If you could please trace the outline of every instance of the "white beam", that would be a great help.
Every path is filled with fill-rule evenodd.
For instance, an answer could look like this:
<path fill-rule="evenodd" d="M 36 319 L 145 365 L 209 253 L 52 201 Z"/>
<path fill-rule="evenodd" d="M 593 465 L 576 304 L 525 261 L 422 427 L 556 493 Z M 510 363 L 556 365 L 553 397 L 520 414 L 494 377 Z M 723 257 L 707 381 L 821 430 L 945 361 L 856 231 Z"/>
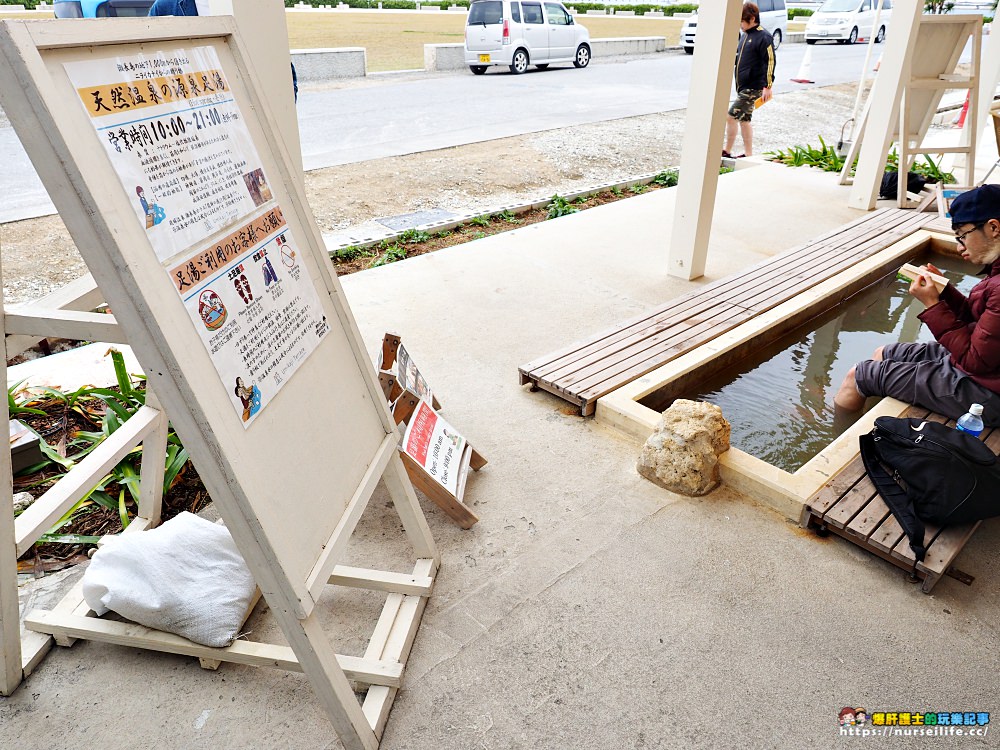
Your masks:
<path fill-rule="evenodd" d="M 869 95 L 863 135 L 859 133 L 856 138 L 860 143 L 858 164 L 848 201 L 850 207 L 869 210 L 874 208 L 899 112 L 902 92 L 909 80 L 912 61 L 924 0 L 897 0 L 893 6 L 891 31 L 887 34 L 886 47 L 879 70 Z"/>
<path fill-rule="evenodd" d="M 249 3 L 230 0 L 208 0 L 211 15 L 232 15 L 247 48 L 254 51 L 250 62 L 271 106 L 280 134 L 301 181 L 303 172 L 300 138 L 291 75 L 291 61 L 288 40 L 285 4 L 279 0 L 268 0 Z"/>
<path fill-rule="evenodd" d="M 733 72 L 743 0 L 726 0 L 726 2 L 703 3 L 699 9 L 697 43 L 695 47 L 680 165 L 680 175 L 669 250 L 668 274 L 686 279 L 696 279 L 704 274 L 718 182 L 724 125 Z"/>

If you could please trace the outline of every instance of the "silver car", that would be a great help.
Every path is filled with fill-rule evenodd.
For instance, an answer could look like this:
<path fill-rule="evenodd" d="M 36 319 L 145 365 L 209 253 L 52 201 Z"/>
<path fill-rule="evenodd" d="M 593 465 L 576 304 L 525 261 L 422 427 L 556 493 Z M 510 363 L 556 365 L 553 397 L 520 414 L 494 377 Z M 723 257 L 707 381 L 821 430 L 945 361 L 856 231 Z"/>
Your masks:
<path fill-rule="evenodd" d="M 562 3 L 552 0 L 473 0 L 470 6 L 465 33 L 465 60 L 474 74 L 482 76 L 490 66 L 507 66 L 514 75 L 524 73 L 530 65 L 545 70 L 551 63 L 572 62 L 578 69 L 589 65 L 591 54 L 589 31 L 577 23 Z"/>

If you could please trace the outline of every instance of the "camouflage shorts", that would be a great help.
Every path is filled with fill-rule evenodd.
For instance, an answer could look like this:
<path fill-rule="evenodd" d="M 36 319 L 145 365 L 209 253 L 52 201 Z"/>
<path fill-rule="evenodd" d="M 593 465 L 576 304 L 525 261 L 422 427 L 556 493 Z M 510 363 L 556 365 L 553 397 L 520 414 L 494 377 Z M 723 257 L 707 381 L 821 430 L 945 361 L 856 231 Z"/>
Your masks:
<path fill-rule="evenodd" d="M 755 108 L 754 103 L 762 94 L 762 90 L 756 89 L 745 89 L 739 91 L 736 98 L 731 105 L 728 111 L 729 116 L 738 121 L 750 122 Z"/>

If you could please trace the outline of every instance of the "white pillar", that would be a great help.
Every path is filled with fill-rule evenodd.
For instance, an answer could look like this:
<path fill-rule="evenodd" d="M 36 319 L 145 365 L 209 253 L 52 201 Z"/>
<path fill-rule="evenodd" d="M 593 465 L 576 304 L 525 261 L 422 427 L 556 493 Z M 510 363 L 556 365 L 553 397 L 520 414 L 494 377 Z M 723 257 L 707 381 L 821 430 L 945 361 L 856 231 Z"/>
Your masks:
<path fill-rule="evenodd" d="M 1000 80 L 1000 22 L 991 25 L 991 32 L 985 40 L 981 64 L 979 68 L 979 108 L 975 132 L 980 135 L 990 120 L 990 111 L 993 105 L 996 88 Z M 975 153 L 969 157 L 974 165 L 975 159 Z M 971 126 L 967 123 L 966 127 Z"/>
<path fill-rule="evenodd" d="M 733 72 L 743 0 L 727 0 L 723 2 L 702 3 L 699 9 L 697 41 L 695 47 L 680 165 L 680 173 L 668 259 L 668 274 L 686 279 L 696 279 L 704 274 L 717 188 L 726 114 Z"/>
<path fill-rule="evenodd" d="M 266 93 L 279 130 L 278 135 L 283 139 L 298 175 L 303 173 L 300 139 L 291 76 L 291 65 L 284 3 L 280 0 L 264 0 L 257 2 L 235 2 L 231 0 L 209 0 L 211 15 L 232 15 L 244 42 L 252 54 L 249 62 L 261 86 L 261 91 Z"/>
<path fill-rule="evenodd" d="M 870 210 L 875 207 L 889 148 L 897 125 L 903 88 L 909 83 L 911 64 L 923 7 L 923 0 L 897 0 L 893 5 L 891 27 L 887 35 L 886 47 L 879 70 L 868 98 L 867 115 L 863 122 L 865 132 L 855 132 L 855 142 L 860 141 L 858 164 L 848 201 L 849 207 Z"/>

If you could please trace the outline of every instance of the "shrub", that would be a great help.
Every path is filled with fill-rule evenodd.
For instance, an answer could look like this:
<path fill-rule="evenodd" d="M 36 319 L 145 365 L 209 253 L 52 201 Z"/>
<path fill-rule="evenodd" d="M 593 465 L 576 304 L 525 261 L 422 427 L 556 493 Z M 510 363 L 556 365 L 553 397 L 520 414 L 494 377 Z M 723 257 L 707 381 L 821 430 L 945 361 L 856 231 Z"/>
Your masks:
<path fill-rule="evenodd" d="M 564 197 L 554 194 L 551 201 L 546 207 L 548 212 L 546 218 L 553 219 L 580 211 L 577 207 L 573 205 Z"/>
<path fill-rule="evenodd" d="M 678 169 L 667 169 L 659 173 L 652 178 L 652 182 L 663 187 L 672 187 L 678 184 Z"/>
<path fill-rule="evenodd" d="M 806 17 L 812 16 L 814 12 L 812 9 L 802 8 L 788 8 L 788 14 L 789 20 L 799 16 Z"/>

